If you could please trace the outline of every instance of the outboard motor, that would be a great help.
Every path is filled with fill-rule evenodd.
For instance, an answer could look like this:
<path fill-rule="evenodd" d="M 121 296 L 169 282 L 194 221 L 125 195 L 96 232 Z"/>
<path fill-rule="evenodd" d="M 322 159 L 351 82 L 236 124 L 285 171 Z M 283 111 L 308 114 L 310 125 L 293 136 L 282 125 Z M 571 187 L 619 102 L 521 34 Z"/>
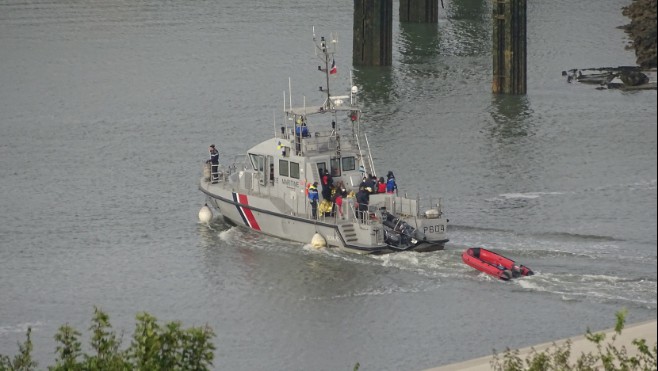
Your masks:
<path fill-rule="evenodd" d="M 386 229 L 384 231 L 384 238 L 385 242 L 389 245 L 398 246 L 400 245 L 400 237 L 398 234 Z"/>
<path fill-rule="evenodd" d="M 419 240 L 424 240 L 425 238 L 424 234 L 413 227 L 398 217 L 385 211 L 382 211 L 382 224 L 392 230 L 385 230 L 385 242 L 389 244 L 398 246 L 401 245 L 407 245 L 411 243 L 412 238 Z"/>
<path fill-rule="evenodd" d="M 397 222 L 397 218 L 392 214 L 384 210 L 382 210 L 382 223 L 386 226 L 392 229 L 395 229 L 396 227 Z"/>

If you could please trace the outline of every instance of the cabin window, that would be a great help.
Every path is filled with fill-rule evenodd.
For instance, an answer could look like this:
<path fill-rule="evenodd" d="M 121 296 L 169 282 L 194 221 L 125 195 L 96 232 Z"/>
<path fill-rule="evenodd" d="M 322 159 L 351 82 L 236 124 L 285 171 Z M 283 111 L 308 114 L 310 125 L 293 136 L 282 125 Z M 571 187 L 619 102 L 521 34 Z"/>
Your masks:
<path fill-rule="evenodd" d="M 319 176 L 322 177 L 324 174 L 325 169 L 327 169 L 326 164 L 325 162 L 319 162 L 318 161 L 317 166 L 319 172 Z"/>
<path fill-rule="evenodd" d="M 258 163 L 257 169 L 259 172 L 264 173 L 265 169 L 265 157 L 263 156 L 258 156 L 257 159 L 257 165 Z"/>
<path fill-rule="evenodd" d="M 258 170 L 259 176 L 259 181 L 261 185 L 265 185 L 267 177 L 266 174 L 265 156 L 259 155 L 252 155 L 253 161 L 254 159 L 257 166 L 256 167 L 257 172 Z"/>
<path fill-rule="evenodd" d="M 341 159 L 342 165 L 342 169 L 344 172 L 347 171 L 355 170 L 356 168 L 356 162 L 354 157 L 344 157 Z"/>
<path fill-rule="evenodd" d="M 340 176 L 341 173 L 340 168 L 340 159 L 338 158 L 332 158 L 330 161 L 330 173 L 333 177 L 337 177 Z"/>
<path fill-rule="evenodd" d="M 254 170 L 258 170 L 258 158 L 259 156 L 255 154 L 249 154 L 250 164 L 251 162 L 252 167 Z"/>
<path fill-rule="evenodd" d="M 289 168 L 288 161 L 284 160 L 279 160 L 279 175 L 288 177 L 289 175 Z"/>
<path fill-rule="evenodd" d="M 300 167 L 299 163 L 291 162 L 290 163 L 290 176 L 291 178 L 300 179 Z"/>

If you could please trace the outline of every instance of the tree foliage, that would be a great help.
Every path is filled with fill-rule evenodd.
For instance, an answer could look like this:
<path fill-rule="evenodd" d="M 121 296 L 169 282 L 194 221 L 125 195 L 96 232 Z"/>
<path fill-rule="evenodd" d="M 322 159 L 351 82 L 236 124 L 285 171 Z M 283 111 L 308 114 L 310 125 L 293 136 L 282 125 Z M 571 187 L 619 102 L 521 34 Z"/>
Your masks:
<path fill-rule="evenodd" d="M 117 371 L 148 370 L 203 371 L 210 370 L 213 364 L 215 346 L 210 342 L 215 336 L 213 330 L 207 326 L 184 329 L 180 322 L 172 322 L 161 325 L 156 318 L 147 313 L 140 313 L 135 317 L 137 321 L 130 345 L 122 350 L 121 338 L 113 331 L 108 315 L 95 306 L 90 330 L 90 352 L 84 353 L 80 339 L 81 333 L 67 324 L 60 327 L 57 333 L 54 337 L 57 343 L 55 364 L 47 368 L 51 371 Z M 0 354 L 0 371 L 30 371 L 37 370 L 37 363 L 32 360 L 31 353 L 33 349 L 31 338 L 31 328 L 27 328 L 27 341 L 19 345 L 19 353 L 12 358 Z"/>
<path fill-rule="evenodd" d="M 582 353 L 572 361 L 571 352 L 572 341 L 568 340 L 560 346 L 556 344 L 542 352 L 538 352 L 533 348 L 525 359 L 521 358 L 518 350 L 507 349 L 501 356 L 495 352 L 490 364 L 493 371 L 550 371 L 554 370 L 588 371 L 600 370 L 611 371 L 628 371 L 632 370 L 653 371 L 657 370 L 657 348 L 655 343 L 651 349 L 646 343 L 646 339 L 635 339 L 631 342 L 637 349 L 637 355 L 630 356 L 625 346 L 617 347 L 614 343 L 618 335 L 622 333 L 625 324 L 626 310 L 616 312 L 616 324 L 610 342 L 606 342 L 606 333 L 593 333 L 588 329 L 584 337 L 596 345 L 596 352 Z"/>
<path fill-rule="evenodd" d="M 95 307 L 90 330 L 90 353 L 83 353 L 79 332 L 68 325 L 61 326 L 54 338 L 57 342 L 55 364 L 47 368 L 51 371 L 109 371 L 120 370 L 124 371 L 143 370 L 206 371 L 212 368 L 215 348 L 211 341 L 215 336 L 212 329 L 207 326 L 183 329 L 179 321 L 160 325 L 156 318 L 147 313 L 139 313 L 136 317 L 137 322 L 129 347 L 121 350 L 121 340 L 112 329 L 108 315 Z M 592 371 L 596 370 L 615 371 L 655 371 L 657 367 L 657 352 L 656 343 L 651 348 L 644 339 L 635 339 L 631 342 L 638 350 L 632 357 L 624 346 L 616 347 L 614 341 L 623 331 L 627 311 L 616 312 L 617 322 L 610 342 L 606 342 L 606 334 L 587 331 L 585 338 L 597 345 L 595 353 L 584 353 L 571 362 L 571 340 L 559 346 L 555 344 L 543 352 L 538 352 L 533 348 L 526 358 L 522 359 L 518 350 L 507 349 L 502 355 L 495 353 L 490 364 L 493 371 Z M 37 364 L 31 357 L 33 346 L 31 339 L 31 328 L 27 328 L 27 341 L 18 344 L 19 352 L 14 358 L 0 354 L 0 371 L 37 371 Z M 357 371 L 361 365 L 357 362 L 352 370 Z"/>

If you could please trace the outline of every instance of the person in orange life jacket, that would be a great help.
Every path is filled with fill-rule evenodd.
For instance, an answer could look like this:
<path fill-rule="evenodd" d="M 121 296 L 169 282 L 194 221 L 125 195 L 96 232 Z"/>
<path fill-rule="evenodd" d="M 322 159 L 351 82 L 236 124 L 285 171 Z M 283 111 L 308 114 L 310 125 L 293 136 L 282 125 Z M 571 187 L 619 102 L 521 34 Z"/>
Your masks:
<path fill-rule="evenodd" d="M 385 193 L 386 191 L 386 180 L 383 178 L 385 177 L 380 177 L 378 182 L 377 185 L 377 193 Z"/>
<path fill-rule="evenodd" d="M 319 198 L 317 187 L 318 183 L 314 182 L 308 189 L 308 196 L 311 206 L 313 220 L 317 218 L 317 209 Z"/>
<path fill-rule="evenodd" d="M 213 183 L 217 183 L 218 177 L 219 155 L 219 153 L 214 144 L 211 144 L 209 148 L 209 152 L 210 156 L 209 162 L 211 163 L 211 174 Z"/>
<path fill-rule="evenodd" d="M 392 171 L 389 171 L 387 175 L 388 178 L 386 188 L 386 193 L 392 194 L 397 192 L 397 186 L 394 175 L 393 175 Z"/>

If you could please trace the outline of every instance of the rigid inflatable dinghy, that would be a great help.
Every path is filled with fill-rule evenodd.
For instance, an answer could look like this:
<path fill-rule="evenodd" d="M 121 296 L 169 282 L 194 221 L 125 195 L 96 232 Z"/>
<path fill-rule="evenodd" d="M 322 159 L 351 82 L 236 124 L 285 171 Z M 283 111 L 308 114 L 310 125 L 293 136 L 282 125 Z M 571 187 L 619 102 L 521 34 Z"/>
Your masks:
<path fill-rule="evenodd" d="M 535 273 L 530 269 L 523 265 L 517 265 L 514 260 L 512 260 L 494 252 L 481 248 L 469 248 L 462 253 L 462 260 L 468 265 L 476 269 L 505 281 L 515 278 L 532 275 Z"/>

